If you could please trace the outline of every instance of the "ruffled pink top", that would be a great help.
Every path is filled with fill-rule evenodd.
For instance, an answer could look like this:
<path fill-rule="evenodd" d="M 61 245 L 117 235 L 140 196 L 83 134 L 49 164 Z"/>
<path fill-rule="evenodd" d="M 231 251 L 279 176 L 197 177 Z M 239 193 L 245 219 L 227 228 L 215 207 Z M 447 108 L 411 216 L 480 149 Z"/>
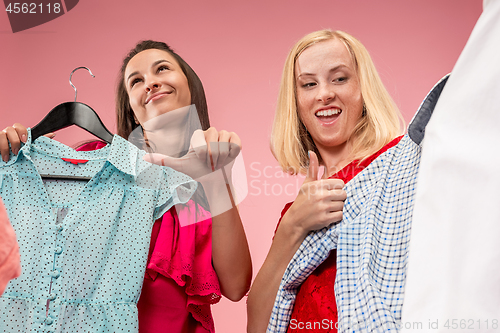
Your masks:
<path fill-rule="evenodd" d="M 214 325 L 210 305 L 218 302 L 221 297 L 219 282 L 215 271 L 212 265 L 212 221 L 209 213 L 200 206 L 191 201 L 184 205 L 178 205 L 172 208 L 154 223 L 151 238 L 150 247 L 145 277 L 138 305 L 140 333 L 160 332 L 199 333 L 214 332 Z M 96 150 L 105 146 L 104 142 L 92 142 L 82 146 L 77 150 Z"/>
<path fill-rule="evenodd" d="M 0 295 L 3 293 L 9 281 L 21 275 L 21 270 L 19 248 L 16 239 L 16 234 L 9 221 L 5 207 L 1 199 L 0 200 Z"/>

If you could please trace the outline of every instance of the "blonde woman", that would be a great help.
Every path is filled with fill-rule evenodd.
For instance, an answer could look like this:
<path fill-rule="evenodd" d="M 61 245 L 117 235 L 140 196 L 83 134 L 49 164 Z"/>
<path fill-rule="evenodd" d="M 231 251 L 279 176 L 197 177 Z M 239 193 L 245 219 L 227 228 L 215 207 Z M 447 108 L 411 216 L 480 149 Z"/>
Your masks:
<path fill-rule="evenodd" d="M 296 43 L 285 62 L 271 139 L 271 150 L 285 172 L 307 174 L 295 201 L 285 206 L 268 255 L 254 282 L 248 297 L 248 332 L 264 332 L 269 325 L 268 331 L 301 331 L 336 332 L 338 316 L 334 288 L 337 271 L 337 254 L 336 245 L 324 249 L 325 254 L 321 257 L 309 252 L 308 257 L 309 269 L 295 277 L 291 286 L 284 288 L 285 273 L 294 268 L 289 262 L 297 253 L 306 253 L 309 249 L 305 241 L 307 235 L 322 235 L 317 230 L 323 231 L 342 220 L 344 201 L 347 196 L 344 186 L 377 158 L 400 141 L 402 132 L 402 117 L 382 83 L 367 50 L 358 40 L 346 33 L 339 31 L 322 30 L 309 34 Z M 293 290 L 292 297 L 279 298 L 279 289 Z M 319 165 L 324 166 L 324 175 L 318 174 Z"/>

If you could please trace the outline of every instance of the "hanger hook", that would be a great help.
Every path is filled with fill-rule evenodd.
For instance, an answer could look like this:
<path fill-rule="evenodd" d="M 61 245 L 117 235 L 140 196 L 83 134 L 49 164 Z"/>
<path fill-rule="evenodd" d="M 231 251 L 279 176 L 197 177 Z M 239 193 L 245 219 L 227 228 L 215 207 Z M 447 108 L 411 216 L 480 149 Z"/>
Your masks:
<path fill-rule="evenodd" d="M 88 70 L 91 76 L 94 77 L 96 77 L 95 76 L 88 67 L 85 67 L 81 66 L 83 67 L 78 67 L 73 70 L 70 75 L 69 82 L 71 86 L 72 86 L 75 91 L 75 103 L 77 99 L 77 90 L 75 86 L 73 84 L 71 80 L 73 73 L 79 69 L 84 69 Z"/>

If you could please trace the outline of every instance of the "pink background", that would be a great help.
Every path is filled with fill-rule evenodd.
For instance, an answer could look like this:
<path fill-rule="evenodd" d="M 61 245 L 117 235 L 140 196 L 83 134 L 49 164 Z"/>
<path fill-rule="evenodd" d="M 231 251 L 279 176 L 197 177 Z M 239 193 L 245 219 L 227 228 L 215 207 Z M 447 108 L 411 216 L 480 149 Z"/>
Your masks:
<path fill-rule="evenodd" d="M 301 0 L 240 2 L 223 0 L 201 0 L 167 1 L 163 0 L 123 1 L 81 0 L 73 10 L 49 23 L 13 35 L 5 11 L 0 12 L 0 129 L 17 122 L 32 126 L 57 104 L 74 99 L 74 93 L 68 82 L 70 71 L 79 66 L 89 66 L 96 76 L 93 80 L 85 70 L 76 72 L 72 80 L 79 89 L 78 100 L 94 108 L 109 129 L 114 131 L 114 93 L 116 78 L 123 55 L 141 39 L 154 39 L 167 42 L 192 66 L 201 78 L 206 89 L 212 126 L 238 133 L 241 137 L 250 193 L 240 207 L 252 253 L 255 273 L 264 261 L 281 209 L 286 202 L 292 201 L 303 180 L 282 174 L 269 150 L 269 137 L 282 67 L 288 51 L 295 41 L 311 31 L 326 28 L 339 29 L 351 33 L 363 42 L 370 52 L 385 84 L 408 122 L 433 84 L 452 69 L 482 9 L 482 0 L 424 0 L 412 1 L 390 0 Z M 245 299 L 237 303 L 224 300 L 213 308 L 217 331 L 221 333 L 244 332 L 246 324 Z M 59 132 L 57 139 L 70 145 L 92 136 L 74 127 Z"/>

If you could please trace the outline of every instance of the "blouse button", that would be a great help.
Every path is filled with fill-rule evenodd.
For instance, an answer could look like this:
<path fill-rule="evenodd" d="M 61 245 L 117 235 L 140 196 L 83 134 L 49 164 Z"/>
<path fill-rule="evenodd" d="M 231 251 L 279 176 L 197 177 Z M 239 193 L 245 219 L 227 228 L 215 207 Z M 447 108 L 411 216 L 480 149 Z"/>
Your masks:
<path fill-rule="evenodd" d="M 60 272 L 58 270 L 54 270 L 51 272 L 51 276 L 54 278 L 58 278 L 60 276 Z"/>
<path fill-rule="evenodd" d="M 48 316 L 47 318 L 46 316 L 45 323 L 47 325 L 52 325 L 54 320 L 53 319 L 52 317 Z"/>
<path fill-rule="evenodd" d="M 60 254 L 64 251 L 63 250 L 61 246 L 57 246 L 55 250 L 55 253 L 59 255 Z"/>
<path fill-rule="evenodd" d="M 57 231 L 60 232 L 62 231 L 64 227 L 62 226 L 64 225 L 58 225 L 57 227 Z"/>
<path fill-rule="evenodd" d="M 54 293 L 49 293 L 48 298 L 50 300 L 54 300 L 56 298 L 56 294 Z"/>

